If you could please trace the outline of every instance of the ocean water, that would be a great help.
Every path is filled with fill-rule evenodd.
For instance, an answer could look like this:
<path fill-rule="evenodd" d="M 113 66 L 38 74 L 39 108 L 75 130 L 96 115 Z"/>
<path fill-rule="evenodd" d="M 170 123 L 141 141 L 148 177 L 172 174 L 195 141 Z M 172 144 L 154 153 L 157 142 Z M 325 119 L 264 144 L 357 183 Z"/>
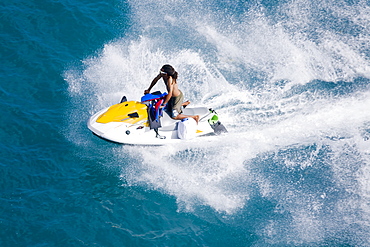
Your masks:
<path fill-rule="evenodd" d="M 0 102 L 2 110 L 0 140 L 0 246 L 370 246 L 370 2 L 365 0 L 283 0 L 223 1 L 201 0 L 106 0 L 14 0 L 0 3 L 1 33 Z M 104 141 L 91 134 L 86 125 L 88 118 L 96 111 L 118 102 L 124 94 L 131 100 L 138 100 L 164 63 L 172 64 L 179 73 L 180 88 L 193 105 L 207 105 L 216 109 L 229 133 L 212 142 L 201 141 L 161 147 L 141 147 L 120 145 Z M 159 83 L 155 89 L 164 91 L 163 83 Z"/>

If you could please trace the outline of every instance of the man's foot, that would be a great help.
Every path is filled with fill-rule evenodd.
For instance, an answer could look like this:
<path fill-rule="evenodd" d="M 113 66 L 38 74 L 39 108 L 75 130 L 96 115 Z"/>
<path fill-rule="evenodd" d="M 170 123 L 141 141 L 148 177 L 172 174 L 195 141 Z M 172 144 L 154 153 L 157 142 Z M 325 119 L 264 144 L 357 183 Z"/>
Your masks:
<path fill-rule="evenodd" d="M 185 109 L 191 102 L 188 100 L 183 103 L 182 104 L 182 105 Z"/>
<path fill-rule="evenodd" d="M 199 115 L 194 115 L 196 116 L 192 116 L 192 117 L 196 122 L 198 124 L 200 118 Z"/>

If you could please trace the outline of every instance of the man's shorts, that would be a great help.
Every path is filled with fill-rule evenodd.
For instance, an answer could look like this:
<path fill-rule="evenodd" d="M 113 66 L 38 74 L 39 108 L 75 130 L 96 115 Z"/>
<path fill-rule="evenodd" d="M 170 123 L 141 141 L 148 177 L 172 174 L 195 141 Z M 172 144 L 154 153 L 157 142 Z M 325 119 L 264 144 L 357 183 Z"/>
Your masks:
<path fill-rule="evenodd" d="M 183 108 L 182 105 L 184 101 L 184 96 L 182 92 L 180 90 L 180 95 L 175 97 L 171 97 L 167 105 L 166 111 L 171 118 L 175 118 L 175 117 L 183 112 Z"/>

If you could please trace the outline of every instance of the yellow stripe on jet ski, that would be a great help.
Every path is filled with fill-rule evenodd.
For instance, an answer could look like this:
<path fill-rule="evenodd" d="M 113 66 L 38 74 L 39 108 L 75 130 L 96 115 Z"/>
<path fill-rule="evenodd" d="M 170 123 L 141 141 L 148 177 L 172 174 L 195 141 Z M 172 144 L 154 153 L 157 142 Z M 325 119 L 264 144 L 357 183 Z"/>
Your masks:
<path fill-rule="evenodd" d="M 116 104 L 112 106 L 104 113 L 97 118 L 96 122 L 100 123 L 119 122 L 123 122 L 131 124 L 134 124 L 140 121 L 147 120 L 148 118 L 147 110 L 147 106 L 146 105 L 136 101 L 127 101 L 122 103 Z M 129 114 L 134 114 L 132 113 L 136 113 L 140 116 L 138 117 L 130 117 Z M 146 123 L 146 127 L 147 125 L 149 123 Z"/>

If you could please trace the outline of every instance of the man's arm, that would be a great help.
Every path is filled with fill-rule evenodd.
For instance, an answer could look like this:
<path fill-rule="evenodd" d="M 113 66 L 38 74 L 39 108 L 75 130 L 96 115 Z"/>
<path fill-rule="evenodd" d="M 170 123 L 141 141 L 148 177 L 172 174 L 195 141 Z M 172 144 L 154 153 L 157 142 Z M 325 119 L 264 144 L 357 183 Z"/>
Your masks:
<path fill-rule="evenodd" d="M 165 98 L 164 103 L 163 101 L 163 105 L 166 105 L 171 98 L 172 96 L 174 84 L 172 77 L 169 77 L 167 81 L 167 85 L 166 85 L 168 93 Z"/>
<path fill-rule="evenodd" d="M 144 90 L 144 94 L 146 94 L 150 93 L 150 91 L 162 76 L 160 75 L 162 74 L 160 74 L 156 76 L 151 83 L 148 89 L 146 90 Z"/>

